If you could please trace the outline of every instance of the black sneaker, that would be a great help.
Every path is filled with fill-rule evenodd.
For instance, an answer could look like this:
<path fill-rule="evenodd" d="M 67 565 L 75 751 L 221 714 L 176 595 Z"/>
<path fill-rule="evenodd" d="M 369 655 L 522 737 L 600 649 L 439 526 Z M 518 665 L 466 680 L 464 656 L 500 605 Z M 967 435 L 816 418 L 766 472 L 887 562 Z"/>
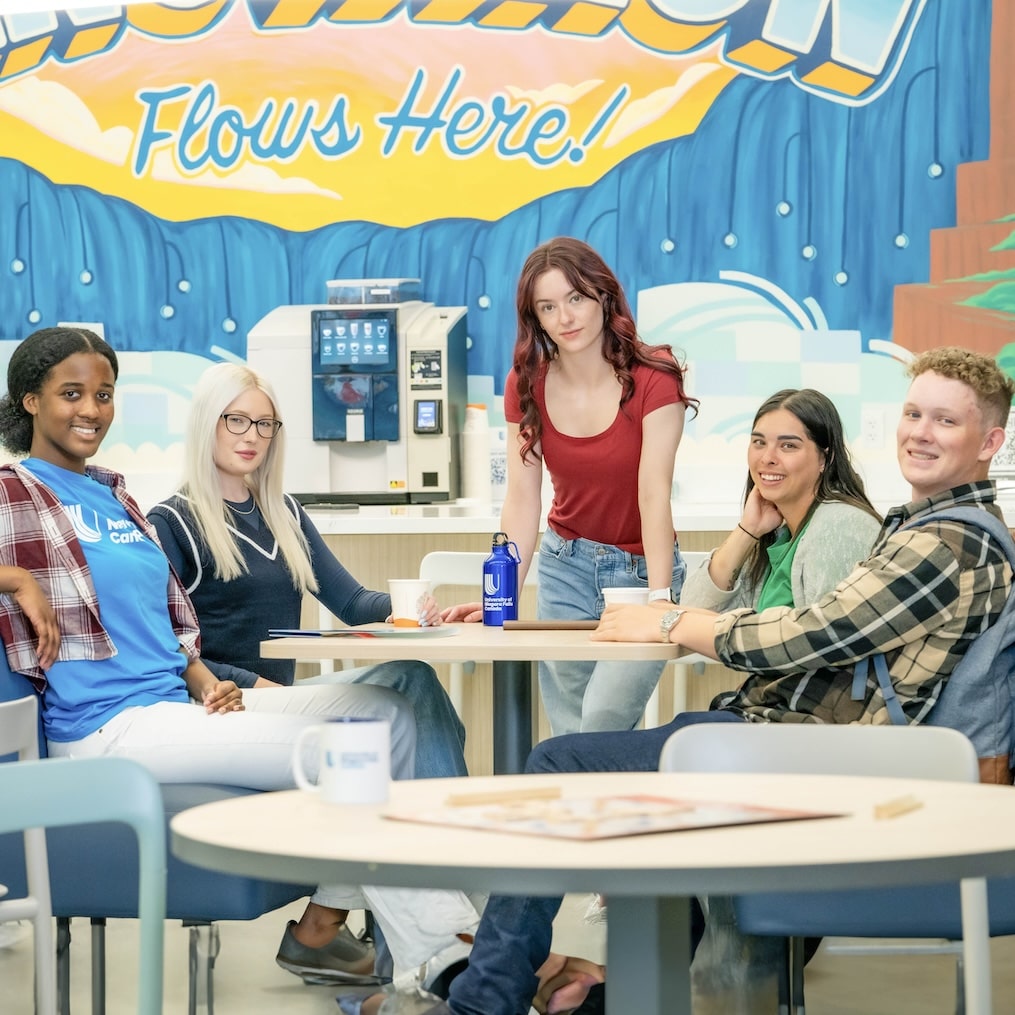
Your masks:
<path fill-rule="evenodd" d="M 340 982 L 354 984 L 376 984 L 382 982 L 373 972 L 375 957 L 374 947 L 356 938 L 344 924 L 329 944 L 319 948 L 310 948 L 300 943 L 292 933 L 296 921 L 289 921 L 276 957 L 277 964 L 282 968 L 302 977 L 306 984 L 332 984 Z"/>

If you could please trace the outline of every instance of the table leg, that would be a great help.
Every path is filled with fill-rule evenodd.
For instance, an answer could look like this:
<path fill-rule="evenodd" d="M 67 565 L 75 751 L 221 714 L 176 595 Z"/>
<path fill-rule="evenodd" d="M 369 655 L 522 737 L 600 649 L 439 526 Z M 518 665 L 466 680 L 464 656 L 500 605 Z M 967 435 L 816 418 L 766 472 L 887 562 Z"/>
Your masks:
<path fill-rule="evenodd" d="M 493 770 L 495 774 L 513 774 L 522 772 L 533 742 L 532 727 L 532 663 L 517 661 L 493 661 Z"/>
<path fill-rule="evenodd" d="M 689 900 L 685 898 L 651 898 L 619 897 L 611 895 L 608 899 L 606 1006 L 608 1012 L 637 1012 L 641 1015 L 691 1015 L 690 965 L 690 918 Z"/>

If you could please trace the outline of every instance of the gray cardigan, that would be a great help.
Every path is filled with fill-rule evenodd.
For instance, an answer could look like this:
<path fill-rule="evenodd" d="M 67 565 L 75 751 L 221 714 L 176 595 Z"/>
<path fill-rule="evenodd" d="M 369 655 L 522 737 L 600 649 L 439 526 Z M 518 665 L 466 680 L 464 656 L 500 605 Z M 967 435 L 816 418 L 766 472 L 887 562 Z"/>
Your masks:
<path fill-rule="evenodd" d="M 857 563 L 867 558 L 881 526 L 873 516 L 854 506 L 839 502 L 823 502 L 817 506 L 795 552 L 791 573 L 794 606 L 805 606 L 814 603 L 837 586 L 853 569 Z M 747 585 L 743 575 L 739 576 L 732 590 L 718 589 L 708 572 L 708 561 L 704 561 L 697 570 L 686 577 L 680 597 L 681 604 L 724 612 L 742 607 L 753 608 L 762 587 Z"/>

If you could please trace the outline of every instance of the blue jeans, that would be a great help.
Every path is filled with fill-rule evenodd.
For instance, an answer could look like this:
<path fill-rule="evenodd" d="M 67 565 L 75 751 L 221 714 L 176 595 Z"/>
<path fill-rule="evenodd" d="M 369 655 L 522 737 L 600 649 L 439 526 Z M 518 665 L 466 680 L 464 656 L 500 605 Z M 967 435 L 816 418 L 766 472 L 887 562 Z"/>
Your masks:
<path fill-rule="evenodd" d="M 554 737 L 575 732 L 630 730 L 636 726 L 664 668 L 663 662 L 552 661 L 539 663 L 540 692 Z M 612 546 L 583 539 L 567 540 L 548 528 L 541 539 L 538 558 L 537 616 L 541 619 L 598 619 L 605 607 L 601 590 L 605 587 L 648 588 L 646 559 Z M 675 544 L 671 582 L 674 599 L 678 598 L 687 569 Z"/>
<path fill-rule="evenodd" d="M 527 1015 L 538 984 L 536 971 L 549 954 L 553 922 L 563 897 L 536 897 L 493 895 L 485 908 L 467 967 L 452 983 L 448 1003 L 453 1015 Z M 736 712 L 718 711 L 683 713 L 664 726 L 647 730 L 580 734 L 546 740 L 533 749 L 526 766 L 526 772 L 641 772 L 657 770 L 663 745 L 671 734 L 684 726 L 706 722 L 744 722 Z M 705 925 L 700 909 L 695 903 L 692 907 L 692 949 L 696 948 Z"/>
<path fill-rule="evenodd" d="M 450 699 L 438 680 L 432 667 L 423 661 L 409 660 L 387 662 L 368 667 L 338 671 L 309 679 L 299 683 L 367 684 L 389 688 L 401 694 L 412 706 L 416 722 L 416 749 L 415 778 L 437 778 L 469 775 L 463 753 L 467 732 Z"/>

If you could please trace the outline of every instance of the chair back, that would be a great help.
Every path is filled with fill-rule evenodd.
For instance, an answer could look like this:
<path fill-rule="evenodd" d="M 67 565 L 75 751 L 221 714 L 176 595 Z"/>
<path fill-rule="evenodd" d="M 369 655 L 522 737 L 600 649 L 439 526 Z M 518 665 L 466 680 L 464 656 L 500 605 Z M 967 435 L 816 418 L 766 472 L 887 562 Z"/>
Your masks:
<path fill-rule="evenodd" d="M 430 581 L 432 590 L 444 585 L 472 586 L 481 589 L 483 582 L 483 563 L 490 554 L 486 552 L 459 551 L 432 551 L 423 557 L 420 564 L 419 578 Z M 538 569 L 534 561 L 526 577 L 526 586 L 534 588 L 538 582 Z"/>
<path fill-rule="evenodd" d="M 660 761 L 660 771 L 836 774 L 931 779 L 951 781 L 978 781 L 978 762 L 972 743 L 964 735 L 946 727 L 841 725 L 740 722 L 736 723 L 705 723 L 687 726 L 672 733 L 664 746 Z"/>
<path fill-rule="evenodd" d="M 430 581 L 432 590 L 444 585 L 474 586 L 478 588 L 482 586 L 483 563 L 489 554 L 485 552 L 432 551 L 423 557 L 420 564 L 419 579 Z"/>
<path fill-rule="evenodd" d="M 52 924 L 52 909 L 46 835 L 42 827 L 24 827 L 22 837 L 26 887 L 24 896 L 0 898 L 0 921 L 29 920 L 33 922 L 36 1002 L 38 1015 L 56 1015 L 57 1003 L 55 952 Z M 36 695 L 31 691 L 27 696 L 13 700 L 0 700 L 0 759 L 9 755 L 10 761 L 35 761 L 39 760 L 38 703 Z M 4 769 L 4 777 L 13 767 Z"/>
<path fill-rule="evenodd" d="M 163 970 L 163 946 L 166 887 L 165 819 L 159 787 L 153 777 L 136 762 L 120 758 L 26 761 L 6 766 L 0 784 L 0 833 L 27 829 L 84 824 L 104 820 L 128 823 L 137 836 L 140 858 L 139 901 L 140 934 L 139 993 L 138 1011 L 143 1015 L 159 1015 L 162 1008 Z"/>
<path fill-rule="evenodd" d="M 966 736 L 946 727 L 746 723 L 698 724 L 678 730 L 666 741 L 659 766 L 662 771 L 841 774 L 976 782 L 980 774 L 975 748 Z M 963 934 L 958 883 L 927 886 L 779 893 L 758 892 L 734 897 L 737 924 L 744 933 L 786 937 L 827 936 L 960 939 Z M 990 879 L 990 933 L 1015 934 L 1015 879 Z"/>
<path fill-rule="evenodd" d="M 24 697 L 12 700 L 4 700 L 0 695 L 0 757 L 10 754 L 16 754 L 18 760 L 39 760 L 38 713 L 38 698 L 33 692 Z"/>
<path fill-rule="evenodd" d="M 711 551 L 689 551 L 681 548 L 681 556 L 686 566 L 685 579 L 698 570 L 704 564 L 708 561 L 711 556 Z"/>

